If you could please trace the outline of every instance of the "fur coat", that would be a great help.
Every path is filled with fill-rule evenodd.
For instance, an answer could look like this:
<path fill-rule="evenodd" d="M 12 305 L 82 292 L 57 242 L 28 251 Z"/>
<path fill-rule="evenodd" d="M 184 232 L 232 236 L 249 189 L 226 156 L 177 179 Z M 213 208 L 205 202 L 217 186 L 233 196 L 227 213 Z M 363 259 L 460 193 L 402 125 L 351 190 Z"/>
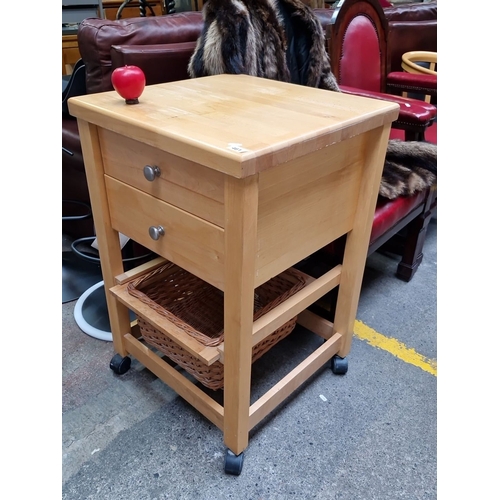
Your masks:
<path fill-rule="evenodd" d="M 340 92 L 335 78 L 331 70 L 329 57 L 325 47 L 325 38 L 321 24 L 312 9 L 299 0 L 208 0 L 203 7 L 204 26 L 188 66 L 188 71 L 191 78 L 225 73 L 250 75 Z M 402 195 L 410 195 L 436 183 L 437 171 L 437 146 L 423 142 L 389 140 L 379 195 L 392 199 Z"/>

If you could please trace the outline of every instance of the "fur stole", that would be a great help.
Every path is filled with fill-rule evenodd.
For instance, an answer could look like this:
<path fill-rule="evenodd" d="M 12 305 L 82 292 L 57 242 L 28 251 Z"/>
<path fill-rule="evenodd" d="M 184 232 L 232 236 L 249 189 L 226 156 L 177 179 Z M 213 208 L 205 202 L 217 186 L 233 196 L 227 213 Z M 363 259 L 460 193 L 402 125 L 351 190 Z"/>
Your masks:
<path fill-rule="evenodd" d="M 219 74 L 244 74 L 341 92 L 331 70 L 329 57 L 325 47 L 325 38 L 321 24 L 312 9 L 299 0 L 208 0 L 203 7 L 204 26 L 188 66 L 190 78 Z M 429 143 L 413 141 L 409 142 L 389 140 L 379 194 L 384 197 L 393 199 L 401 195 L 410 195 L 436 183 L 437 167 L 437 146 Z"/>
<path fill-rule="evenodd" d="M 338 86 L 331 70 L 328 55 L 325 49 L 325 38 L 320 22 L 311 9 L 298 0 L 208 0 L 203 7 L 204 26 L 188 68 L 191 78 L 225 73 L 234 74 L 244 74 L 338 91 Z"/>
<path fill-rule="evenodd" d="M 419 191 L 422 191 L 436 184 L 437 180 L 437 145 L 421 141 L 403 141 L 395 140 L 389 140 L 384 165 L 379 192 L 380 196 L 391 199 L 395 199 L 399 196 L 409 196 Z"/>

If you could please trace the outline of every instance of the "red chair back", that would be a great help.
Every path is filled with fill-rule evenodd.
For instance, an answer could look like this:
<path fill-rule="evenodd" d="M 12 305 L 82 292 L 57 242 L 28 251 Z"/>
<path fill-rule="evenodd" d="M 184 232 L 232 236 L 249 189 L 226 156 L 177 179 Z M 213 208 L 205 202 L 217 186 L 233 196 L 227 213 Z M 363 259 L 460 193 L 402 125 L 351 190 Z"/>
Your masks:
<path fill-rule="evenodd" d="M 336 77 L 339 84 L 360 89 L 379 92 L 385 92 L 386 61 L 388 25 L 382 9 L 378 0 L 345 0 L 340 2 L 334 11 L 332 18 L 332 30 L 329 45 L 332 71 Z"/>

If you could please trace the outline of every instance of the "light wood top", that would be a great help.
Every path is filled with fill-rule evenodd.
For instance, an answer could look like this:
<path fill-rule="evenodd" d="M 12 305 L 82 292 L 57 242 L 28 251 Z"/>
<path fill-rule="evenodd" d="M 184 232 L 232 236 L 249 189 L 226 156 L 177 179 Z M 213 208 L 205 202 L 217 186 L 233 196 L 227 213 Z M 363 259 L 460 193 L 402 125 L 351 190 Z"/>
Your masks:
<path fill-rule="evenodd" d="M 83 120 L 149 144 L 158 148 L 236 177 L 245 177 L 394 121 L 399 114 L 399 106 L 393 103 L 243 75 L 219 75 L 147 86 L 136 105 L 129 105 L 114 91 L 71 98 L 68 103 L 71 114 Z"/>

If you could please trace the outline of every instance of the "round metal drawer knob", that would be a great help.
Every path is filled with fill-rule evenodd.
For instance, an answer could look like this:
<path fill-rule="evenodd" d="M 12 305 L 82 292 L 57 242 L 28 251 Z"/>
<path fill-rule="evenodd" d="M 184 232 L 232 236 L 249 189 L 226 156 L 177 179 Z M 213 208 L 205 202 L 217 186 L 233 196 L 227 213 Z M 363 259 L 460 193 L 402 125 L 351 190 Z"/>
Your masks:
<path fill-rule="evenodd" d="M 151 226 L 149 229 L 149 233 L 150 237 L 154 240 L 157 240 L 166 233 L 162 226 Z"/>
<path fill-rule="evenodd" d="M 160 176 L 161 172 L 159 167 L 157 166 L 153 166 L 147 165 L 143 168 L 143 172 L 146 179 L 151 182 L 155 180 L 155 178 Z"/>

